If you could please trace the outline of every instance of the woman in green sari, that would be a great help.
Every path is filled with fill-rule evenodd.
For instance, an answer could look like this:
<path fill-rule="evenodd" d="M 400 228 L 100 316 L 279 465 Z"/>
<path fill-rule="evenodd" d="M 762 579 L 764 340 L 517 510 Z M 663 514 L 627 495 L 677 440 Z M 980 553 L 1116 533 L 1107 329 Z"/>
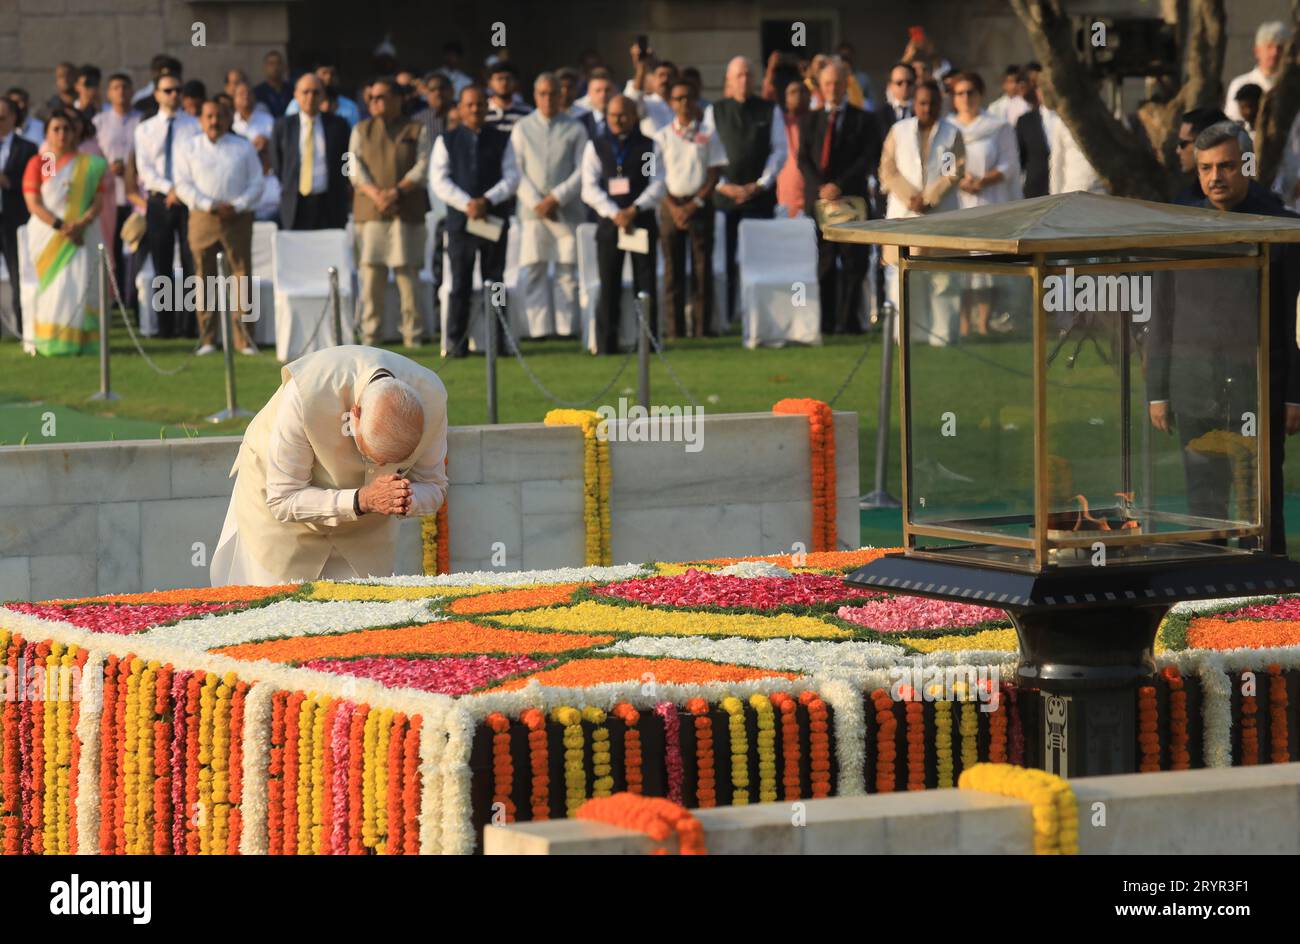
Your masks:
<path fill-rule="evenodd" d="M 24 347 L 28 352 L 49 355 L 95 353 L 98 349 L 98 318 L 95 296 L 97 289 L 97 252 L 84 238 L 87 232 L 97 238 L 99 229 L 92 227 L 101 207 L 100 195 L 105 185 L 107 162 L 100 156 L 78 153 L 78 125 L 62 112 L 55 112 L 47 123 L 43 148 L 28 164 L 23 177 L 23 191 L 31 216 L 26 228 L 28 257 L 36 275 L 30 297 L 25 290 L 24 310 L 33 312 L 24 322 Z"/>

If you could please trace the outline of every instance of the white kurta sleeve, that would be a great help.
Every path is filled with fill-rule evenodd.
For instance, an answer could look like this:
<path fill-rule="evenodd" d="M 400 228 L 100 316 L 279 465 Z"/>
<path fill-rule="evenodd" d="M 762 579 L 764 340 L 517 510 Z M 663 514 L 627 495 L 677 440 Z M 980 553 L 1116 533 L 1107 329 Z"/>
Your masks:
<path fill-rule="evenodd" d="M 440 135 L 433 146 L 430 164 L 430 186 L 435 196 L 448 206 L 464 212 L 471 197 L 455 184 L 451 177 L 449 153 L 447 149 L 444 136 Z"/>
<path fill-rule="evenodd" d="M 773 106 L 773 115 L 770 136 L 770 151 L 762 173 L 757 181 L 759 189 L 766 190 L 775 186 L 776 179 L 787 159 L 788 148 L 783 114 L 779 106 Z"/>
<path fill-rule="evenodd" d="M 245 185 L 240 195 L 232 201 L 232 206 L 239 212 L 251 211 L 258 203 L 262 195 L 264 185 L 263 172 L 260 158 L 256 150 L 251 144 L 242 149 L 242 171 Z"/>
<path fill-rule="evenodd" d="M 286 384 L 270 433 L 267 455 L 266 482 L 267 504 L 273 516 L 281 522 L 306 521 L 329 526 L 357 519 L 353 506 L 356 489 L 326 489 L 310 485 L 314 454 L 306 435 L 303 404 L 294 380 Z"/>
<path fill-rule="evenodd" d="M 584 149 L 581 167 L 581 195 L 584 202 L 603 218 L 612 219 L 618 212 L 618 207 L 601 186 L 602 167 L 593 142 L 588 141 Z"/>
<path fill-rule="evenodd" d="M 582 159 L 583 151 L 587 142 L 586 132 L 573 136 L 570 159 L 573 167 L 573 171 L 568 178 L 554 188 L 553 193 L 560 206 L 566 206 L 579 196 L 581 188 L 582 168 Z"/>
<path fill-rule="evenodd" d="M 520 172 L 516 161 L 514 149 L 508 141 L 502 156 L 502 175 L 500 180 L 484 194 L 485 199 L 494 206 L 504 202 L 514 196 L 520 182 Z"/>

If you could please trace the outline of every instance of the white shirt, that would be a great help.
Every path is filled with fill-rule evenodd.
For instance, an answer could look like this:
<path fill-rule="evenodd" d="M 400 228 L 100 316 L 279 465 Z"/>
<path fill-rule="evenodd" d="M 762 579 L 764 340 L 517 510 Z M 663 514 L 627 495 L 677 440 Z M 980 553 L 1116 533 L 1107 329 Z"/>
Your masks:
<path fill-rule="evenodd" d="M 9 159 L 12 143 L 17 132 L 11 132 L 0 139 L 0 172 L 2 172 Z M 0 190 L 0 211 L 3 211 L 5 194 Z"/>
<path fill-rule="evenodd" d="M 1066 192 L 1082 191 L 1103 194 L 1107 192 L 1096 172 L 1086 158 L 1063 120 L 1057 116 L 1051 125 L 1049 133 L 1050 162 L 1049 167 L 1049 193 L 1054 194 Z"/>
<path fill-rule="evenodd" d="M 719 136 L 714 129 L 703 129 L 697 121 L 682 128 L 675 119 L 671 124 L 656 133 L 654 139 L 663 158 L 667 193 L 675 197 L 688 197 L 699 191 L 706 181 L 709 169 L 726 165 L 728 161 Z"/>
<path fill-rule="evenodd" d="M 1276 76 L 1270 77 L 1265 75 L 1257 65 L 1250 72 L 1237 76 L 1229 83 L 1223 110 L 1230 120 L 1240 122 L 1242 117 L 1236 101 L 1236 94 L 1241 87 L 1248 84 L 1257 84 L 1265 94 L 1274 86 Z"/>
<path fill-rule="evenodd" d="M 652 138 L 656 132 L 673 121 L 674 113 L 670 105 L 657 93 L 647 93 L 635 88 L 632 80 L 628 80 L 624 90 L 624 95 L 638 102 L 643 116 L 640 125 L 642 133 Z"/>
<path fill-rule="evenodd" d="M 594 144 L 589 141 L 585 147 L 582 160 L 582 178 L 581 193 L 583 201 L 601 217 L 611 219 L 618 214 L 619 208 L 602 186 L 603 168 Z M 662 199 L 665 189 L 662 155 L 657 142 L 654 146 L 654 159 L 651 163 L 651 178 L 645 189 L 633 204 L 638 211 L 653 210 Z"/>
<path fill-rule="evenodd" d="M 226 133 L 213 142 L 204 134 L 192 137 L 178 150 L 175 172 L 177 193 L 183 203 L 192 210 L 210 212 L 216 203 L 230 203 L 237 212 L 252 211 L 257 204 L 263 190 L 263 170 L 256 150 L 248 140 L 238 135 Z"/>
<path fill-rule="evenodd" d="M 272 136 L 274 128 L 274 119 L 263 105 L 261 108 L 255 108 L 250 117 L 245 119 L 236 111 L 233 118 L 232 130 L 252 142 L 255 137 L 262 136 L 269 142 Z"/>
<path fill-rule="evenodd" d="M 989 104 L 986 111 L 1005 121 L 1014 128 L 1018 119 L 1030 109 L 1028 102 L 1021 96 L 1011 96 L 1003 95 Z"/>
<path fill-rule="evenodd" d="M 307 437 L 303 402 L 294 380 L 290 378 L 281 394 L 281 401 L 270 432 L 266 460 L 266 500 L 272 515 L 279 521 L 314 522 L 328 527 L 355 520 L 354 500 L 357 489 L 328 489 L 310 485 L 315 454 Z M 446 494 L 447 480 L 444 463 L 445 453 L 446 421 L 444 414 L 440 436 L 435 437 L 435 447 L 429 450 L 404 474 L 411 484 L 412 495 L 409 516 L 421 516 L 433 513 L 441 504 Z"/>
<path fill-rule="evenodd" d="M 110 108 L 96 115 L 93 120 L 98 144 L 103 155 L 110 163 L 119 160 L 124 162 L 129 158 L 134 139 L 134 132 L 140 121 L 140 114 L 132 109 L 122 116 Z M 113 175 L 117 206 L 127 205 L 124 177 Z"/>
<path fill-rule="evenodd" d="M 324 193 L 328 186 L 328 177 L 326 167 L 326 147 L 323 127 L 324 123 L 320 118 L 320 113 L 310 118 L 304 115 L 299 114 L 299 156 L 307 154 L 307 134 L 309 124 L 313 135 L 312 194 Z M 297 190 L 298 181 L 287 182 Z"/>
<path fill-rule="evenodd" d="M 770 134 L 770 151 L 762 173 L 756 182 L 761 190 L 771 189 L 775 184 L 777 176 L 787 160 L 788 152 L 784 114 L 778 106 L 773 106 L 773 115 Z M 710 105 L 705 111 L 701 125 L 702 129 L 711 132 L 715 131 L 714 105 Z M 720 183 L 730 183 L 724 176 L 719 179 Z"/>
<path fill-rule="evenodd" d="M 134 138 L 137 169 L 142 187 L 147 192 L 169 193 L 174 188 L 174 181 L 166 177 L 165 146 L 169 118 L 161 110 L 153 116 L 139 123 L 136 128 Z M 173 173 L 177 172 L 176 165 L 183 145 L 189 138 L 202 135 L 201 127 L 197 119 L 179 109 L 174 113 L 173 136 Z"/>
<path fill-rule="evenodd" d="M 447 205 L 464 212 L 472 197 L 458 186 L 451 178 L 449 153 L 444 142 L 444 136 L 440 135 L 434 144 L 429 169 L 430 185 L 435 195 Z M 489 204 L 495 205 L 509 199 L 515 193 L 520 181 L 520 174 L 512 145 L 507 142 L 502 158 L 502 178 L 483 195 Z"/>

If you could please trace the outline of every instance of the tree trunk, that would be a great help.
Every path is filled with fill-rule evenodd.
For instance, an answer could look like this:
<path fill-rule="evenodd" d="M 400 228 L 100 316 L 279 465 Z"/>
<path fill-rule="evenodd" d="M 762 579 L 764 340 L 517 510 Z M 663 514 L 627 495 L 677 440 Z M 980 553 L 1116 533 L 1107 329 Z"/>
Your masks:
<path fill-rule="evenodd" d="M 1075 46 L 1073 24 L 1061 0 L 1008 0 L 1025 27 L 1034 50 L 1055 93 L 1058 113 L 1111 194 L 1164 202 L 1181 179 L 1175 153 L 1178 119 L 1188 109 L 1218 102 L 1222 94 L 1220 81 L 1225 43 L 1223 0 L 1190 0 L 1190 28 L 1184 65 L 1185 79 L 1177 94 L 1165 103 L 1146 102 L 1137 112 L 1142 128 L 1132 131 L 1115 118 L 1097 93 L 1096 83 L 1078 56 Z M 1163 9 L 1167 18 L 1173 10 L 1167 3 Z"/>

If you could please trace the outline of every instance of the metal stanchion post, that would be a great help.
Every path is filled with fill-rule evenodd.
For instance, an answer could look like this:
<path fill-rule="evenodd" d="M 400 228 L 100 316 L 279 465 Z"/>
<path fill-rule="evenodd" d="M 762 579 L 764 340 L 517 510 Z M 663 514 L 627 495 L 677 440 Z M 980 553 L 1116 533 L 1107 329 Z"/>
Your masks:
<path fill-rule="evenodd" d="M 494 287 L 493 283 L 485 283 L 483 287 L 484 292 L 486 329 L 485 334 L 486 376 L 488 423 L 498 424 L 496 362 L 496 312 L 492 298 Z"/>
<path fill-rule="evenodd" d="M 109 333 L 111 314 L 108 297 L 108 259 L 104 243 L 99 243 L 97 253 L 98 267 L 100 384 L 100 390 L 88 399 L 95 401 L 110 401 L 119 400 L 119 395 L 111 391 L 109 347 Z"/>
<path fill-rule="evenodd" d="M 648 292 L 642 291 L 637 293 L 635 303 L 638 314 L 638 340 L 637 344 L 638 364 L 638 402 L 642 408 L 648 411 L 650 407 L 650 381 L 649 377 L 650 339 L 649 319 L 651 315 L 647 310 L 650 297 Z"/>
<path fill-rule="evenodd" d="M 334 342 L 336 346 L 343 344 L 338 276 L 338 269 L 332 266 L 328 268 L 334 336 Z"/>
<path fill-rule="evenodd" d="M 882 325 L 882 352 L 875 454 L 874 483 L 873 491 L 860 500 L 860 509 L 899 508 L 900 502 L 888 493 L 886 486 L 886 470 L 888 455 L 890 404 L 892 393 L 892 371 L 895 328 L 897 313 L 893 304 L 887 301 L 884 305 L 884 317 Z"/>
<path fill-rule="evenodd" d="M 225 253 L 218 253 L 216 257 L 217 279 L 216 305 L 214 315 L 220 323 L 224 362 L 227 405 L 225 409 L 208 416 L 207 421 L 215 423 L 239 417 L 252 416 L 250 412 L 240 409 L 237 404 L 233 349 L 228 313 Z M 206 284 L 202 289 L 207 290 Z"/>

